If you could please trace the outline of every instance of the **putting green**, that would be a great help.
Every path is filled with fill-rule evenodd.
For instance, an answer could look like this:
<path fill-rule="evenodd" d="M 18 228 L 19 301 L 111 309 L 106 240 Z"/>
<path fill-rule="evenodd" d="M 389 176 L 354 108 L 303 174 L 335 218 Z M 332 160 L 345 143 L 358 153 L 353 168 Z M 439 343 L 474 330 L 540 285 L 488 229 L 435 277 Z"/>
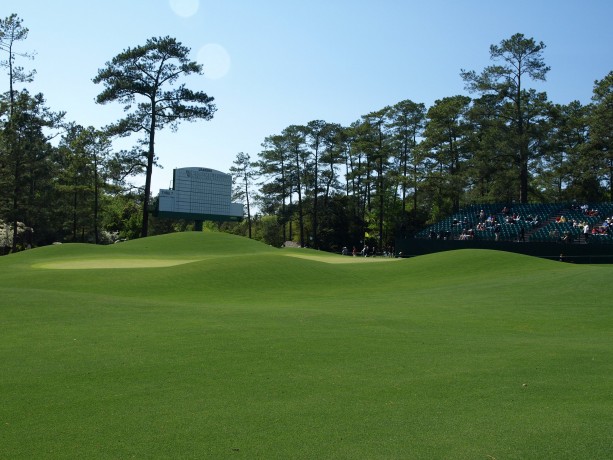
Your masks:
<path fill-rule="evenodd" d="M 333 264 L 363 263 L 380 262 L 388 262 L 400 260 L 395 258 L 377 257 L 362 257 L 336 256 L 328 254 L 324 255 L 300 254 L 294 252 L 290 253 L 285 253 L 282 255 L 304 259 Z"/>
<path fill-rule="evenodd" d="M 57 261 L 42 263 L 33 265 L 33 268 L 70 270 L 91 269 L 121 269 L 144 268 L 159 268 L 180 265 L 201 260 L 187 259 L 150 259 L 144 258 L 134 259 L 113 258 L 109 259 L 90 259 L 68 260 Z M 285 253 L 284 255 L 297 258 L 332 264 L 365 263 L 382 262 L 389 262 L 401 259 L 378 257 L 355 257 L 307 254 Z"/>
<path fill-rule="evenodd" d="M 114 269 L 137 268 L 157 268 L 175 266 L 196 261 L 192 259 L 122 259 L 117 258 L 113 259 L 85 259 L 66 261 L 67 260 L 35 264 L 33 268 L 58 269 Z"/>

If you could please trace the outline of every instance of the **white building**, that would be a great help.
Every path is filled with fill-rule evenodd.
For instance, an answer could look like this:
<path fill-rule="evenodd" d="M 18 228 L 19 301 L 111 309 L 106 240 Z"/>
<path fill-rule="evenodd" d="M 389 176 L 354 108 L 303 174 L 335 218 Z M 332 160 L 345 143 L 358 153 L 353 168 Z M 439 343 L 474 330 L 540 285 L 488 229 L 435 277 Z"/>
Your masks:
<path fill-rule="evenodd" d="M 211 220 L 218 221 L 237 221 L 242 219 L 244 214 L 243 203 L 231 203 L 232 189 L 232 175 L 208 168 L 188 167 L 186 168 L 178 168 L 173 171 L 173 189 L 160 189 L 158 206 L 155 213 L 162 217 L 189 219 L 197 221 Z"/>

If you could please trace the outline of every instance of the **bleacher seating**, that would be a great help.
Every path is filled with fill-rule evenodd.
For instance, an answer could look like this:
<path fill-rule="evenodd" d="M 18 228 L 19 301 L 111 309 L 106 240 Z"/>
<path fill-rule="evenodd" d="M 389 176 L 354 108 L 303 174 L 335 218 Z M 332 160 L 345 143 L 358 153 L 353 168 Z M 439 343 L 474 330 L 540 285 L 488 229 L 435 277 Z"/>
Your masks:
<path fill-rule="evenodd" d="M 428 226 L 417 234 L 416 238 L 428 238 L 461 240 L 465 239 L 491 241 L 498 239 L 500 241 L 516 241 L 520 240 L 521 228 L 524 232 L 523 241 L 538 242 L 556 242 L 585 243 L 586 239 L 583 235 L 583 224 L 588 223 L 591 229 L 596 228 L 600 231 L 590 235 L 586 242 L 597 244 L 613 244 L 613 227 L 605 228 L 601 227 L 604 220 L 613 218 L 613 202 L 601 202 L 582 205 L 564 203 L 546 204 L 540 203 L 536 204 L 475 204 L 464 207 L 458 212 L 441 221 Z M 482 209 L 486 219 L 483 223 L 480 216 Z M 496 226 L 500 226 L 497 239 L 495 230 Z M 503 213 L 504 207 L 509 212 Z"/>

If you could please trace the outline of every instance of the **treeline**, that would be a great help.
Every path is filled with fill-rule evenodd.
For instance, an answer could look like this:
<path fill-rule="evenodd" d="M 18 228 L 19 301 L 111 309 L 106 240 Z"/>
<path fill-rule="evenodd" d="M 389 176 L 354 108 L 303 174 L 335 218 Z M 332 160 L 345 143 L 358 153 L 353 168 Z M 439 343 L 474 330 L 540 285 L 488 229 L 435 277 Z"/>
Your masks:
<path fill-rule="evenodd" d="M 193 91 L 179 81 L 180 76 L 203 73 L 202 66 L 188 59 L 189 49 L 170 37 L 151 38 L 143 45 L 126 49 L 104 65 L 91 80 L 103 86 L 95 102 L 102 104 L 118 102 L 124 107 L 125 117 L 110 125 L 100 128 L 83 126 L 67 120 L 64 112 L 56 112 L 47 107 L 43 94 L 30 94 L 27 89 L 36 73 L 20 65 L 32 56 L 19 48 L 29 31 L 16 14 L 0 21 L 0 51 L 5 59 L 0 61 L 0 66 L 6 70 L 8 90 L 0 95 L 0 254 L 29 247 L 63 241 L 105 243 L 157 233 L 184 229 L 188 223 L 157 222 L 149 219 L 151 178 L 156 161 L 154 134 L 165 127 L 177 128 L 180 122 L 211 118 L 216 109 L 212 98 L 200 91 Z M 113 138 L 136 136 L 134 147 L 128 150 L 113 150 Z M 137 188 L 130 183 L 130 178 L 145 175 L 145 187 Z"/>
<path fill-rule="evenodd" d="M 409 99 L 365 115 L 347 127 L 317 119 L 301 126 L 294 125 L 266 138 L 254 162 L 244 153 L 239 154 L 233 168 L 239 199 L 251 193 L 264 217 L 249 219 L 236 231 L 245 233 L 245 228 L 257 227 L 256 236 L 273 244 L 288 240 L 307 246 L 336 251 L 345 245 L 368 244 L 384 251 L 398 235 L 409 236 L 426 224 L 444 218 L 468 203 L 586 202 L 613 201 L 613 155 L 611 151 L 613 122 L 613 71 L 594 84 L 592 103 L 584 105 L 577 101 L 566 104 L 557 104 L 548 100 L 547 93 L 528 88 L 529 82 L 544 81 L 549 68 L 543 60 L 544 44 L 517 34 L 489 49 L 493 64 L 479 72 L 462 70 L 461 76 L 473 97 L 458 95 L 442 98 L 429 107 Z"/>
<path fill-rule="evenodd" d="M 543 59 L 544 44 L 518 34 L 489 49 L 493 64 L 480 71 L 461 71 L 469 94 L 442 98 L 429 107 L 420 102 L 405 100 L 360 117 L 348 127 L 318 119 L 264 138 L 261 151 L 253 156 L 239 152 L 231 169 L 235 179 L 236 197 L 246 204 L 247 217 L 241 224 L 222 224 L 220 228 L 278 245 L 291 240 L 300 245 L 330 250 L 366 243 L 381 250 L 392 245 L 395 235 L 408 235 L 471 202 L 586 201 L 613 200 L 613 160 L 611 152 L 613 117 L 613 71 L 594 84 L 592 103 L 560 105 L 549 101 L 546 94 L 529 88 L 529 82 L 544 80 L 549 69 Z M 93 82 L 103 85 L 97 103 L 121 102 L 127 116 L 110 126 L 97 128 L 67 121 L 65 113 L 47 107 L 43 94 L 31 94 L 26 90 L 36 73 L 23 67 L 29 55 L 18 49 L 29 33 L 16 14 L 0 21 L 1 67 L 6 70 L 8 90 L 0 95 L 0 253 L 64 240 L 103 243 L 189 228 L 191 223 L 159 220 L 151 215 L 151 177 L 155 161 L 155 132 L 167 126 L 175 129 L 181 120 L 211 119 L 216 109 L 212 98 L 199 91 L 192 91 L 176 80 L 178 76 L 202 72 L 202 67 L 187 58 L 189 50 L 170 37 L 148 39 L 144 45 L 124 50 L 100 69 Z M 138 138 L 131 150 L 114 150 L 113 139 L 133 135 Z M 130 183 L 131 177 L 146 175 L 145 187 L 137 188 Z M 147 80 L 152 73 L 162 78 Z"/>

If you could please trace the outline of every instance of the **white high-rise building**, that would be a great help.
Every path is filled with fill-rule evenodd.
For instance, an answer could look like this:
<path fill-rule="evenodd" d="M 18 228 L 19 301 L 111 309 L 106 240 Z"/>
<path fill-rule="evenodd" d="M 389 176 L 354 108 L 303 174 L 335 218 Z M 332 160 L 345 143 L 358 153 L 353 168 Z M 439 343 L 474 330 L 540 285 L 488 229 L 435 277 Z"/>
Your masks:
<path fill-rule="evenodd" d="M 237 221 L 242 219 L 244 214 L 243 204 L 231 202 L 232 190 L 232 179 L 231 175 L 210 168 L 186 167 L 173 170 L 173 189 L 160 189 L 158 206 L 156 212 L 160 217 L 179 218 L 201 221 L 207 220 L 222 221 Z"/>

